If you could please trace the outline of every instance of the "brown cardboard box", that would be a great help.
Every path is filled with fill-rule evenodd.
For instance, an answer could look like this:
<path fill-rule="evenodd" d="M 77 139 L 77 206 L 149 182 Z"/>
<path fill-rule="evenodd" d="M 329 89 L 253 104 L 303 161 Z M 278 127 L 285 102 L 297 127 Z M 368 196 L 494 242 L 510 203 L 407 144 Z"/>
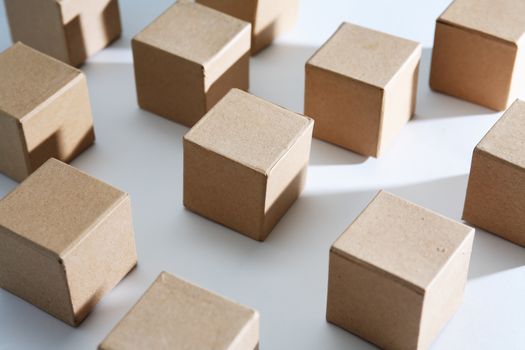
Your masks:
<path fill-rule="evenodd" d="M 179 2 L 171 7 L 134 38 L 132 43 L 138 102 L 142 108 L 188 126 L 193 125 L 232 88 L 248 89 L 249 77 L 250 24 L 207 7 L 192 2 Z"/>
<path fill-rule="evenodd" d="M 521 0 L 455 0 L 437 20 L 430 79 L 430 85 L 432 89 L 497 110 L 505 110 L 525 86 L 525 3 Z"/>
<path fill-rule="evenodd" d="M 428 349 L 438 333 L 455 312 L 461 302 L 466 281 L 474 234 L 474 229 L 434 213 L 386 192 L 382 191 L 334 243 L 330 251 L 327 320 L 385 349 Z"/>
<path fill-rule="evenodd" d="M 216 9 L 230 15 L 251 23 L 252 27 L 252 40 L 251 53 L 255 54 L 270 45 L 275 38 L 280 34 L 290 29 L 295 23 L 297 19 L 299 8 L 299 0 L 197 0 L 197 2 Z"/>
<path fill-rule="evenodd" d="M 121 33 L 120 14 L 119 14 L 118 0 L 5 0 L 5 5 L 11 31 L 13 42 L 21 41 L 38 50 L 74 66 L 79 66 L 91 55 L 97 52 L 119 37 Z"/>
<path fill-rule="evenodd" d="M 130 199 L 128 195 L 57 160 L 51 158 L 13 191 L 0 201 L 0 286 L 5 289 L 67 323 L 76 327 L 85 318 L 97 302 L 123 278 L 137 264 L 131 214 Z"/>
<path fill-rule="evenodd" d="M 517 100 L 504 114 L 501 118 L 474 149 L 463 216 L 464 220 L 518 244 L 525 247 L 525 107 L 525 102 Z"/>
<path fill-rule="evenodd" d="M 313 122 L 310 118 L 304 117 L 237 89 L 232 89 L 210 112 L 184 136 L 184 204 L 188 209 L 240 232 L 256 240 L 264 240 L 300 194 L 304 186 L 310 150 Z"/>
<path fill-rule="evenodd" d="M 315 119 L 314 137 L 330 142 L 364 155 L 377 157 L 382 153 L 398 132 L 414 113 L 416 97 L 418 70 L 422 47 L 418 43 L 344 22 L 335 33 L 308 61 L 305 68 L 305 114 Z"/>
<path fill-rule="evenodd" d="M 20 43 L 18 43 L 0 54 L 0 171 L 18 181 L 25 178 L 51 157 L 68 162 L 94 142 L 93 124 L 86 80 L 82 72 Z"/>
<path fill-rule="evenodd" d="M 259 340 L 259 316 L 258 312 L 236 303 L 163 272 L 149 288 L 137 303 L 117 325 L 100 345 L 99 350 L 183 349 L 208 350 L 253 350 L 257 348 Z"/>

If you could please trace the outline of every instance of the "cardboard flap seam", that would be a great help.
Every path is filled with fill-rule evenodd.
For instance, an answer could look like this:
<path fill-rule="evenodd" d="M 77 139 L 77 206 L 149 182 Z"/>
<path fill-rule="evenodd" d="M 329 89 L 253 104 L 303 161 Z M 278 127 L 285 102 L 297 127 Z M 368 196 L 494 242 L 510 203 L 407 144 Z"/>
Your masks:
<path fill-rule="evenodd" d="M 519 165 L 492 153 L 491 151 L 478 144 L 474 149 L 474 153 L 475 155 L 476 151 L 494 159 L 503 163 L 508 166 L 512 167 L 521 171 L 525 171 L 525 167 Z"/>
<path fill-rule="evenodd" d="M 478 35 L 486 39 L 494 40 L 506 44 L 511 45 L 517 48 L 518 47 L 517 43 L 520 41 L 513 41 L 498 37 L 492 34 L 488 33 L 475 29 L 453 22 L 444 19 L 440 17 L 437 19 L 437 23 L 438 23 L 452 27 L 461 30 L 468 32 L 472 34 Z M 524 37 L 523 33 L 520 39 Z"/>
<path fill-rule="evenodd" d="M 361 84 L 368 86 L 372 88 L 379 89 L 384 91 L 385 87 L 374 84 L 346 75 L 343 74 L 334 70 L 323 67 L 307 62 L 306 67 L 310 69 L 316 69 L 329 74 L 333 74 L 338 76 L 346 80 L 348 80 Z"/>

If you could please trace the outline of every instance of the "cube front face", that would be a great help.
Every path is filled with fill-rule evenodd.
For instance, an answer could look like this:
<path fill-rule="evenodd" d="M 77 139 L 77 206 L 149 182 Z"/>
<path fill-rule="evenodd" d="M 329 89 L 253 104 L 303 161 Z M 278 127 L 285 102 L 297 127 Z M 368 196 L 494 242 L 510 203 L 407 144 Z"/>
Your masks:
<path fill-rule="evenodd" d="M 136 263 L 136 256 L 129 197 L 119 191 L 52 158 L 0 202 L 0 235 L 2 239 L 0 246 L 2 263 L 0 267 L 0 286 L 71 325 L 78 325 L 102 296 L 124 277 Z"/>

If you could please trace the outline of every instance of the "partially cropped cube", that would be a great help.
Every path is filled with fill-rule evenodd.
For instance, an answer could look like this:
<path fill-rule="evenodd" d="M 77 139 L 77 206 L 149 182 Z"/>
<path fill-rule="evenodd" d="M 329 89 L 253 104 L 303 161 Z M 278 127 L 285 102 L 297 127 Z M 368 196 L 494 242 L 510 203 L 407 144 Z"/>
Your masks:
<path fill-rule="evenodd" d="M 300 194 L 304 186 L 309 158 L 313 123 L 311 119 L 287 110 L 242 91 L 234 89 L 227 95 L 197 124 L 184 136 L 184 204 L 188 209 L 257 240 L 263 241 Z"/>
<path fill-rule="evenodd" d="M 136 256 L 130 200 L 128 195 L 57 160 L 50 159 L 13 191 L 0 201 L 0 287 L 29 302 L 59 319 L 73 326 L 79 325 L 101 298 L 117 284 L 136 264 Z"/>
<path fill-rule="evenodd" d="M 202 5 L 185 1 L 176 3 L 142 31 L 132 41 L 136 85 L 139 106 L 144 109 L 187 126 L 192 126 L 232 88 L 249 90 L 250 24 Z"/>
<path fill-rule="evenodd" d="M 99 350 L 131 350 L 154 349 L 236 350 L 253 350 L 258 348 L 259 338 L 259 316 L 258 312 L 229 300 L 178 278 L 167 273 L 163 272 L 128 313 L 116 326 L 99 346 Z"/>
<path fill-rule="evenodd" d="M 0 172 L 18 181 L 24 179 L 46 161 L 53 157 L 66 162 L 70 161 L 94 142 L 93 122 L 86 80 L 83 73 L 72 67 L 22 44 L 18 43 L 0 54 Z"/>
<path fill-rule="evenodd" d="M 432 89 L 496 110 L 505 110 L 525 88 L 525 43 L 523 39 L 525 34 L 525 3 L 521 0 L 455 0 L 437 20 L 436 26 L 430 78 L 430 85 Z"/>
<path fill-rule="evenodd" d="M 34 48 L 73 66 L 79 66 L 90 56 L 104 48 L 121 35 L 121 27 L 118 0 L 112 0 L 5 0 L 5 6 L 13 41 L 21 41 Z"/>
<path fill-rule="evenodd" d="M 343 23 L 335 33 L 308 61 L 305 68 L 305 114 L 315 119 L 314 137 L 323 140 L 364 155 L 378 157 L 388 146 L 413 114 L 415 109 L 418 71 L 421 54 L 421 45 L 415 42 L 347 23 Z"/>
<path fill-rule="evenodd" d="M 525 107 L 525 101 L 517 100 L 505 113 L 474 149 L 463 216 L 463 219 L 472 224 L 502 237 L 508 240 L 525 247 Z"/>
<path fill-rule="evenodd" d="M 474 234 L 474 229 L 434 213 L 382 190 L 360 215 L 332 245 L 330 252 L 327 312 L 328 321 L 359 336 L 383 349 L 418 350 L 429 349 L 430 345 L 461 303 L 466 282 Z"/>
<path fill-rule="evenodd" d="M 230 15 L 251 23 L 252 27 L 252 36 L 251 53 L 255 54 L 270 45 L 278 35 L 290 29 L 296 23 L 299 10 L 299 0 L 230 0 L 226 1 L 222 0 L 197 0 L 197 2 L 216 9 Z"/>

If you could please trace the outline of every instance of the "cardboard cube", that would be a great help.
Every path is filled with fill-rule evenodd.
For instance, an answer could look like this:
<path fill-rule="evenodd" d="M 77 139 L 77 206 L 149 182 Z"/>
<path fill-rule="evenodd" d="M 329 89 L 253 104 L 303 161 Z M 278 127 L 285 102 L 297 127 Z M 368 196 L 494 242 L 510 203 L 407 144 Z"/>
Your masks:
<path fill-rule="evenodd" d="M 466 281 L 474 234 L 474 229 L 434 213 L 386 192 L 381 191 L 359 216 L 333 244 L 330 251 L 327 320 L 385 349 L 428 349 L 436 336 L 460 305 Z"/>
<path fill-rule="evenodd" d="M 364 155 L 377 157 L 381 154 L 403 126 L 413 115 L 415 108 L 418 72 L 421 53 L 421 47 L 418 43 L 347 23 L 343 23 L 335 33 L 308 61 L 305 68 L 305 114 L 311 116 L 316 122 L 313 136 Z"/>
<path fill-rule="evenodd" d="M 18 43 L 0 54 L 0 171 L 18 181 L 24 179 L 46 161 L 52 157 L 68 162 L 94 142 L 93 123 L 86 79 L 82 72 L 22 44 Z"/>
<path fill-rule="evenodd" d="M 0 201 L 0 287 L 20 297 L 70 325 L 76 326 L 84 319 L 98 301 L 122 279 L 137 264 L 131 214 L 130 200 L 128 195 L 57 160 L 50 159 L 13 191 Z"/>
<path fill-rule="evenodd" d="M 132 42 L 136 85 L 139 105 L 142 108 L 187 126 L 193 125 L 232 88 L 248 89 L 249 79 L 250 24 L 202 5 L 186 1 L 176 3 L 134 38 Z"/>
<path fill-rule="evenodd" d="M 121 27 L 119 9 L 117 0 L 17 0 L 5 0 L 5 6 L 13 41 L 21 41 L 38 50 L 73 66 L 79 66 L 90 56 L 102 49 L 121 35 Z"/>
<path fill-rule="evenodd" d="M 99 350 L 179 349 L 220 350 L 253 350 L 257 348 L 259 340 L 259 312 L 233 302 L 213 293 L 182 280 L 167 273 L 163 272 L 122 320 L 117 325 L 100 345 Z"/>
<path fill-rule="evenodd" d="M 521 0 L 455 0 L 437 20 L 431 68 L 430 85 L 432 89 L 496 110 L 505 110 L 509 105 L 525 87 L 525 41 L 523 40 L 525 32 L 525 3 Z"/>
<path fill-rule="evenodd" d="M 270 45 L 275 38 L 280 34 L 290 29 L 296 22 L 298 16 L 299 6 L 299 0 L 201 0 L 197 0 L 197 2 L 251 23 L 252 27 L 251 53 L 255 54 Z"/>
<path fill-rule="evenodd" d="M 264 240 L 300 194 L 304 186 L 309 158 L 313 121 L 309 118 L 294 113 L 239 90 L 233 89 L 197 124 L 184 136 L 184 204 L 188 209 L 257 240 Z"/>
<path fill-rule="evenodd" d="M 474 149 L 463 216 L 463 219 L 474 225 L 491 232 L 513 242 L 525 247 L 525 174 L 525 102 L 517 100 L 505 113 Z"/>

